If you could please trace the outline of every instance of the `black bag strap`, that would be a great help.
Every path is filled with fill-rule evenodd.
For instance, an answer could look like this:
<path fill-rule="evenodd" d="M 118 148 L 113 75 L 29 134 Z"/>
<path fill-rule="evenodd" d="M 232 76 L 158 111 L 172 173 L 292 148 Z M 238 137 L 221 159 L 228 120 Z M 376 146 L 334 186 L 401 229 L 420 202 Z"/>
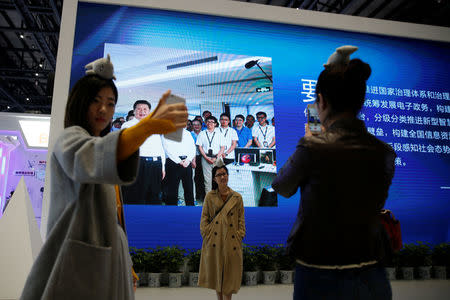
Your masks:
<path fill-rule="evenodd" d="M 208 224 L 211 224 L 218 215 L 226 205 L 230 202 L 232 201 L 228 200 L 216 211 L 216 212 L 214 216 Z"/>

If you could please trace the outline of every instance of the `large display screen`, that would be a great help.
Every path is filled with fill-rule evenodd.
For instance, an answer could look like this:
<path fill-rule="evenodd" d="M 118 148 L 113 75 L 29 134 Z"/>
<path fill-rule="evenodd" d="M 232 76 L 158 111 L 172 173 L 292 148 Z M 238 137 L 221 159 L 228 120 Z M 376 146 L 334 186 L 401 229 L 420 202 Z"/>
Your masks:
<path fill-rule="evenodd" d="M 340 45 L 355 45 L 360 49 L 351 56 L 363 59 L 372 66 L 372 74 L 368 82 L 365 105 L 359 117 L 365 121 L 368 131 L 393 147 L 397 154 L 395 175 L 386 204 L 401 222 L 404 242 L 425 241 L 435 243 L 449 240 L 450 190 L 450 47 L 449 43 L 427 41 L 284 24 L 172 11 L 90 3 L 78 3 L 70 82 L 71 86 L 84 75 L 84 65 L 109 53 L 114 64 L 119 94 L 116 116 L 126 115 L 137 99 L 145 99 L 154 106 L 162 93 L 168 89 L 186 99 L 191 119 L 207 110 L 219 119 L 222 113 L 228 113 L 232 122 L 238 114 L 256 116 L 256 112 L 265 112 L 275 134 L 273 147 L 267 144 L 259 148 L 237 148 L 230 164 L 230 185 L 244 196 L 247 233 L 244 242 L 249 244 L 270 243 L 284 243 L 295 218 L 300 199 L 299 193 L 288 199 L 279 196 L 276 202 L 269 207 L 260 207 L 262 190 L 266 189 L 270 194 L 270 184 L 278 169 L 284 164 L 304 132 L 306 106 L 316 101 L 314 91 L 317 78 L 330 54 Z M 125 205 L 125 211 L 130 246 L 142 247 L 177 244 L 188 248 L 201 247 L 199 228 L 202 201 L 196 200 L 193 207 L 182 201 L 173 206 L 165 205 Z M 257 119 L 253 126 L 260 126 Z"/>

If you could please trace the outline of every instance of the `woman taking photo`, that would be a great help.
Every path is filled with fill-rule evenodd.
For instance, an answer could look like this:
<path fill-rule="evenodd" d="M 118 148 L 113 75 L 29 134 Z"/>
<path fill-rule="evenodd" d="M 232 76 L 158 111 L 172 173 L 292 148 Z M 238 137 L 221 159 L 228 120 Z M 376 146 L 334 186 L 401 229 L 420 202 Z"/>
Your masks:
<path fill-rule="evenodd" d="M 187 110 L 183 104 L 166 105 L 165 101 L 170 92 L 164 93 L 155 112 L 133 127 L 107 134 L 114 113 L 118 95 L 111 70 L 110 74 L 94 74 L 85 76 L 76 83 L 70 93 L 66 108 L 64 130 L 57 140 L 50 158 L 49 168 L 51 178 L 50 204 L 47 231 L 47 239 L 36 260 L 28 277 L 21 299 L 134 299 L 132 269 L 125 228 L 118 224 L 123 224 L 123 214 L 117 208 L 121 209 L 121 202 L 116 202 L 115 184 L 131 183 L 136 177 L 140 146 L 150 134 L 161 134 L 185 127 L 187 118 Z"/>
<path fill-rule="evenodd" d="M 382 262 L 386 255 L 387 248 L 385 235 L 378 219 L 379 214 L 384 205 L 394 173 L 395 154 L 391 147 L 368 133 L 364 124 L 357 116 L 365 101 L 366 81 L 372 72 L 369 65 L 358 59 L 349 60 L 349 55 L 358 48 L 344 45 L 331 56 L 326 67 L 319 76 L 316 87 L 316 105 L 324 131 L 313 135 L 306 126 L 306 135 L 299 142 L 295 151 L 279 172 L 272 185 L 276 192 L 285 197 L 291 197 L 300 187 L 301 199 L 296 221 L 288 238 L 288 251 L 295 257 L 297 262 L 294 287 L 294 299 L 391 299 L 392 293 Z"/>
<path fill-rule="evenodd" d="M 217 300 L 230 300 L 233 293 L 237 293 L 240 288 L 242 277 L 243 266 L 242 249 L 242 240 L 245 235 L 245 224 L 243 200 L 241 195 L 228 187 L 228 169 L 223 165 L 221 166 L 215 166 L 212 170 L 212 190 L 206 195 L 202 211 L 200 226 L 200 231 L 203 239 L 199 275 L 199 286 L 216 290 Z"/>

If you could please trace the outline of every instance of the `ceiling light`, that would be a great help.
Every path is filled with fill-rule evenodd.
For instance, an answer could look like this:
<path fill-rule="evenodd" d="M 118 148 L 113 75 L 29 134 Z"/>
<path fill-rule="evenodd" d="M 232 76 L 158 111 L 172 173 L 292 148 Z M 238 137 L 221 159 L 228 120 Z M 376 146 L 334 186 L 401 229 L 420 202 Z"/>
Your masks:
<path fill-rule="evenodd" d="M 31 98 L 27 97 L 26 100 L 29 101 L 30 99 Z"/>
<path fill-rule="evenodd" d="M 24 39 L 24 36 L 22 32 L 20 35 L 21 40 L 22 39 Z"/>
<path fill-rule="evenodd" d="M 39 76 L 39 73 L 35 73 L 35 76 Z"/>
<path fill-rule="evenodd" d="M 10 106 L 7 106 L 7 109 L 10 109 Z"/>
<path fill-rule="evenodd" d="M 43 66 L 42 62 L 41 64 L 40 62 L 39 67 L 42 68 Z"/>

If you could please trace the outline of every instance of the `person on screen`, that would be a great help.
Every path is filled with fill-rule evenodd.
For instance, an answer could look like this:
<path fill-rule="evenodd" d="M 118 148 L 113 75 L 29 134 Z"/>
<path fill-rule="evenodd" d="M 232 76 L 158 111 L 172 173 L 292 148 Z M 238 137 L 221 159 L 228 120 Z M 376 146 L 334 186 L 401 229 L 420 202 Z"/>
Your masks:
<path fill-rule="evenodd" d="M 189 120 L 187 122 L 186 130 L 190 132 L 193 130 L 192 127 L 192 122 L 193 121 Z"/>
<path fill-rule="evenodd" d="M 246 233 L 244 209 L 242 197 L 240 194 L 232 190 L 228 185 L 228 169 L 223 165 L 213 167 L 212 174 L 213 178 L 212 185 L 212 189 L 206 196 L 202 211 L 200 223 L 200 232 L 203 240 L 201 254 L 198 286 L 216 290 L 217 299 L 222 300 L 231 300 L 232 294 L 236 294 L 240 290 L 243 269 L 242 248 L 242 241 Z"/>
<path fill-rule="evenodd" d="M 206 123 L 206 119 L 210 116 L 212 116 L 212 113 L 210 111 L 206 110 L 202 113 L 202 115 L 204 122 L 203 124 L 202 122 L 202 130 L 206 130 L 207 126 Z"/>
<path fill-rule="evenodd" d="M 235 158 L 235 154 L 234 149 L 236 148 L 238 140 L 238 136 L 236 130 L 235 130 L 229 126 L 230 122 L 230 118 L 229 117 L 226 113 L 222 113 L 220 116 L 220 125 L 219 129 L 223 136 L 225 145 L 224 152 L 222 155 L 224 163 L 227 164 L 234 162 Z"/>
<path fill-rule="evenodd" d="M 205 121 L 206 123 L 206 119 L 211 116 L 212 116 L 212 113 L 210 111 L 206 110 L 202 113 L 203 118 Z"/>
<path fill-rule="evenodd" d="M 111 131 L 116 131 L 121 129 L 122 124 L 119 118 L 116 118 L 112 123 Z"/>
<path fill-rule="evenodd" d="M 202 130 L 202 121 L 197 120 L 199 119 L 194 119 L 192 122 L 192 129 L 191 134 L 195 142 L 197 141 L 197 138 L 200 133 Z"/>
<path fill-rule="evenodd" d="M 250 129 L 244 126 L 243 126 L 245 118 L 243 115 L 239 114 L 240 115 L 236 115 L 235 119 L 236 121 L 236 125 L 235 129 L 237 133 L 238 137 L 238 147 L 242 147 L 246 148 L 251 146 L 253 141 L 252 137 L 252 133 Z"/>
<path fill-rule="evenodd" d="M 202 167 L 202 156 L 199 150 L 197 145 L 196 147 L 196 156 L 195 160 L 192 160 L 192 166 L 195 170 L 194 178 L 195 186 L 195 199 L 199 202 L 203 202 L 205 196 L 205 192 L 204 179 Z M 198 116 L 193 120 L 193 131 L 190 131 L 195 143 L 197 142 L 197 138 L 202 130 L 202 125 L 201 116 Z M 201 117 L 199 121 L 197 117 Z"/>
<path fill-rule="evenodd" d="M 166 162 L 166 197 L 165 201 L 166 205 L 178 205 L 178 192 L 180 181 L 182 182 L 184 193 L 184 199 L 187 206 L 194 206 L 193 183 L 193 176 L 191 162 L 195 159 L 196 151 L 196 147 L 194 141 L 190 132 L 183 128 L 183 134 L 181 142 L 174 141 L 163 137 L 163 146 L 167 157 Z"/>
<path fill-rule="evenodd" d="M 47 238 L 31 269 L 20 298 L 24 300 L 33 299 L 134 299 L 132 268 L 123 217 L 122 204 L 113 184 L 123 184 L 132 182 L 136 177 L 139 160 L 138 155 L 139 146 L 152 134 L 164 134 L 186 126 L 187 110 L 184 104 L 167 105 L 165 101 L 170 94 L 169 90 L 163 95 L 157 108 L 153 114 L 143 119 L 138 125 L 122 130 L 109 133 L 109 121 L 114 114 L 118 93 L 112 77 L 107 78 L 94 74 L 85 76 L 77 81 L 70 93 L 66 108 L 64 130 L 57 140 L 50 158 L 50 203 L 47 230 Z"/>
<path fill-rule="evenodd" d="M 313 135 L 306 124 L 306 134 L 299 142 L 295 151 L 280 170 L 272 185 L 275 191 L 285 197 L 291 197 L 301 188 L 301 201 L 296 220 L 287 241 L 288 252 L 296 258 L 296 267 L 293 299 L 392 299 L 391 288 L 383 264 L 389 246 L 384 232 L 379 222 L 378 216 L 385 203 L 394 173 L 394 163 L 396 155 L 392 148 L 368 132 L 363 122 L 356 117 L 365 102 L 366 82 L 372 72 L 370 66 L 359 59 L 349 60 L 349 54 L 334 53 L 340 56 L 335 64 L 330 64 L 321 72 L 316 85 L 316 103 L 320 120 L 324 128 L 322 133 Z"/>
<path fill-rule="evenodd" d="M 198 120 L 203 126 L 203 120 L 202 116 L 198 115 L 194 117 L 194 120 Z"/>
<path fill-rule="evenodd" d="M 165 176 L 165 168 L 166 156 L 162 144 L 162 139 L 161 135 L 153 134 L 140 146 L 140 159 L 138 176 L 134 183 L 130 185 L 122 186 L 122 191 L 125 204 L 144 204 L 161 205 L 162 203 L 160 196 L 162 189 L 161 183 Z M 135 118 L 123 124 L 121 128 L 128 128 L 137 124 L 143 119 L 144 119 L 150 114 L 151 106 L 149 102 L 145 100 L 137 100 L 133 106 Z"/>
<path fill-rule="evenodd" d="M 248 116 L 247 114 L 245 125 L 247 128 L 252 129 L 254 125 L 255 121 L 255 119 L 253 115 L 249 114 Z"/>
<path fill-rule="evenodd" d="M 218 158 L 221 158 L 224 151 L 225 145 L 224 138 L 222 134 L 218 128 L 216 128 L 217 120 L 214 116 L 209 116 L 206 120 L 207 129 L 200 132 L 196 143 L 200 152 L 202 156 L 202 168 L 204 179 L 205 194 L 211 190 L 211 180 L 212 182 L 211 172 L 214 164 Z"/>
<path fill-rule="evenodd" d="M 129 121 L 133 119 L 134 117 L 134 110 L 130 110 L 127 115 L 126 120 L 127 121 Z"/>
<path fill-rule="evenodd" d="M 268 125 L 267 120 L 267 114 L 261 111 L 256 114 L 257 118 L 259 124 L 254 126 L 252 130 L 252 135 L 254 139 L 254 142 L 258 148 L 271 148 L 275 146 L 275 135 L 274 126 Z"/>

